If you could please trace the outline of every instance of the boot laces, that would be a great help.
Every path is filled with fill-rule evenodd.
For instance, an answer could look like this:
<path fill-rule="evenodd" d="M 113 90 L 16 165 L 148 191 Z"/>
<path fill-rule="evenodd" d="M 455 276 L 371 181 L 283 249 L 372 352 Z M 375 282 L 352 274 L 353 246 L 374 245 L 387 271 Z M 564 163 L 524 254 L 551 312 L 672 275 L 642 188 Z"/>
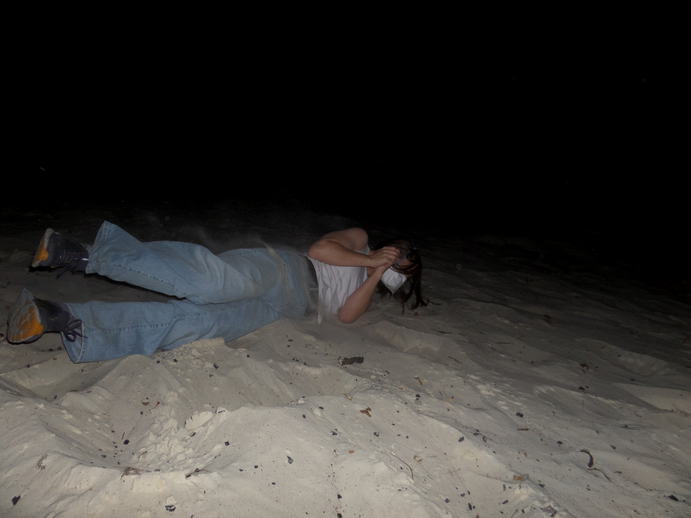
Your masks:
<path fill-rule="evenodd" d="M 65 327 L 61 332 L 68 341 L 73 342 L 77 340 L 77 337 L 85 338 L 81 330 L 82 326 L 82 320 L 77 318 L 72 317 Z"/>
<path fill-rule="evenodd" d="M 77 257 L 72 259 L 69 263 L 66 263 L 61 266 L 57 268 L 57 273 L 56 278 L 58 279 L 67 272 L 75 273 L 83 271 L 83 266 L 79 263 L 83 261 L 86 262 L 86 260 L 81 257 Z"/>
<path fill-rule="evenodd" d="M 68 271 L 74 273 L 78 271 L 84 271 L 88 258 L 84 256 L 84 250 L 82 246 L 67 239 L 63 239 L 61 249 L 58 257 L 55 262 L 60 265 L 58 271 L 57 278 L 59 278 Z"/>

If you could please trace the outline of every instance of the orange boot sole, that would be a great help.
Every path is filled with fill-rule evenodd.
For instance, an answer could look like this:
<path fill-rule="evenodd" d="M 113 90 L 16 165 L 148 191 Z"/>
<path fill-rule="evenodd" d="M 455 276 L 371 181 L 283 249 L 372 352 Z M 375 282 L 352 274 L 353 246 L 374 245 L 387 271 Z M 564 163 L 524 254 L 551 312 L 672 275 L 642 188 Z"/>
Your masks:
<path fill-rule="evenodd" d="M 50 254 L 48 246 L 50 239 L 54 232 L 52 229 L 48 228 L 44 233 L 38 246 L 31 264 L 32 268 L 36 268 L 41 266 L 45 266 L 49 264 Z"/>
<path fill-rule="evenodd" d="M 35 341 L 43 335 L 46 330 L 41 320 L 39 309 L 36 304 L 33 296 L 27 289 L 23 289 L 20 295 L 12 309 L 8 321 L 8 325 L 7 340 L 11 343 L 27 343 Z"/>

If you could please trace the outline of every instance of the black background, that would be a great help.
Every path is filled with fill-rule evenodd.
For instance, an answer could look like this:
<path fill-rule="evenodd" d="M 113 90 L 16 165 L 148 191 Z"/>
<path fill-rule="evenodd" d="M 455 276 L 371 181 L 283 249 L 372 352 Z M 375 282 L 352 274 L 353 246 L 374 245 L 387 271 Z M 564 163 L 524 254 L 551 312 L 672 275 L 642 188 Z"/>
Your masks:
<path fill-rule="evenodd" d="M 668 278 L 687 274 L 687 162 L 684 153 L 684 92 L 688 85 L 675 58 L 679 48 L 665 35 L 665 26 L 643 16 L 635 21 L 613 18 L 597 25 L 595 12 L 578 22 L 561 12 L 531 25 L 510 16 L 499 26 L 493 18 L 409 11 L 403 20 L 357 12 L 346 18 L 333 13 L 317 13 L 315 20 L 287 21 L 274 12 L 271 24 L 255 18 L 227 15 L 215 21 L 211 12 L 190 22 L 126 24 L 116 29 L 95 23 L 76 37 L 66 32 L 44 48 L 36 67 L 36 148 L 40 169 L 17 179 L 47 203 L 143 205 L 170 199 L 194 208 L 211 202 L 296 200 L 314 209 L 355 216 L 364 221 L 390 222 L 457 237 L 487 232 L 564 240 L 606 246 Z"/>

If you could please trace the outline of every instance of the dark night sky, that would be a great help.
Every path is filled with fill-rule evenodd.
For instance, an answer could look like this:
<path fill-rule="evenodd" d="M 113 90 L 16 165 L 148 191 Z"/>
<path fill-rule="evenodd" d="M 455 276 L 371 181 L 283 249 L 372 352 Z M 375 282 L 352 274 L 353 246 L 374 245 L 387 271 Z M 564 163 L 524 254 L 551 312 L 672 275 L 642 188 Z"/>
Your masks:
<path fill-rule="evenodd" d="M 330 46 L 318 40 L 264 43 L 254 40 L 225 52 L 196 52 L 181 44 L 154 45 L 132 57 L 116 48 L 93 61 L 78 55 L 73 59 L 51 60 L 42 79 L 39 159 L 45 191 L 68 197 L 76 190 L 87 190 L 91 199 L 133 204 L 163 198 L 202 204 L 207 200 L 299 198 L 317 207 L 375 216 L 396 214 L 397 221 L 409 219 L 463 235 L 485 231 L 567 238 L 578 235 L 605 235 L 628 246 L 639 238 L 641 254 L 675 253 L 685 248 L 684 224 L 686 193 L 682 188 L 681 137 L 674 126 L 682 91 L 686 88 L 663 52 L 645 39 L 624 37 L 607 44 L 586 43 L 586 37 L 565 44 L 552 37 L 524 38 L 519 30 L 501 41 L 491 38 L 420 37 L 413 33 L 395 38 L 347 39 Z"/>

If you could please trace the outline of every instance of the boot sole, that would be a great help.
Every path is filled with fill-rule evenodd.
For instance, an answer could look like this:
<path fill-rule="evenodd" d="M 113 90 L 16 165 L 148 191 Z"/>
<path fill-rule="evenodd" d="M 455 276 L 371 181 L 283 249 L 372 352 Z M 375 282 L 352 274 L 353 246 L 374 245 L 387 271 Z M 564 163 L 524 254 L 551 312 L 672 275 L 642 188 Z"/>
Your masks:
<path fill-rule="evenodd" d="M 49 228 L 45 231 L 43 236 L 40 241 L 31 264 L 32 267 L 35 268 L 49 265 L 50 254 L 49 247 L 50 238 L 54 234 L 53 230 Z"/>
<path fill-rule="evenodd" d="M 8 322 L 7 340 L 11 343 L 27 343 L 35 341 L 45 333 L 45 327 L 41 321 L 40 313 L 33 296 L 27 289 L 23 289 L 12 310 Z"/>

